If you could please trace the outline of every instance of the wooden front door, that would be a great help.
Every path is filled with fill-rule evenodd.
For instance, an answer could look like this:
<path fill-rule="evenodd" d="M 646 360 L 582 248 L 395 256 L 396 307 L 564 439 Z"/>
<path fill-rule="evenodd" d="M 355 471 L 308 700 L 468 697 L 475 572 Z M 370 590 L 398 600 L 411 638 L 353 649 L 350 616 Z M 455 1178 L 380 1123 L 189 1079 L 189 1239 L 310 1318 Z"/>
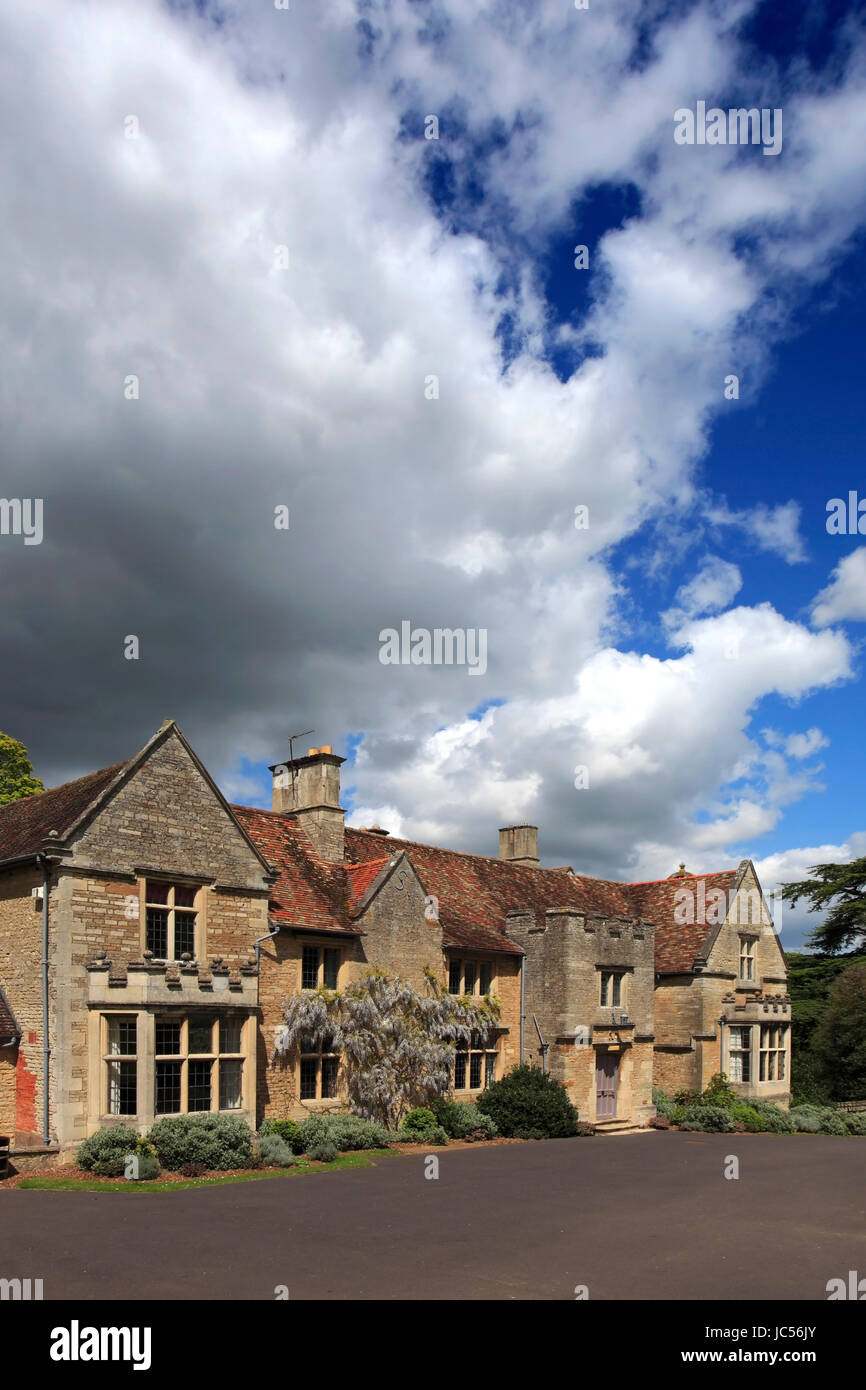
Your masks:
<path fill-rule="evenodd" d="M 617 1095 L 618 1055 L 605 1052 L 598 1052 L 596 1064 L 596 1120 L 616 1119 Z"/>

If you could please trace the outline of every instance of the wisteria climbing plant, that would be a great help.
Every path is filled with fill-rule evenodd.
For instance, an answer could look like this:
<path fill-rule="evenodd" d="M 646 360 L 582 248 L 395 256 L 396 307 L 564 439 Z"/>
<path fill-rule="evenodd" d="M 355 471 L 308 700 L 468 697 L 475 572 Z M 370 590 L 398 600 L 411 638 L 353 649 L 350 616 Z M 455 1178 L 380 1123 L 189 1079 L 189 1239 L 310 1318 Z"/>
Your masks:
<path fill-rule="evenodd" d="M 288 1059 L 304 1038 L 316 1049 L 323 1045 L 339 1054 L 341 1078 L 352 1112 L 397 1131 L 405 1115 L 414 1107 L 423 1106 L 449 1091 L 456 1048 L 486 1045 L 496 1029 L 500 1005 L 493 995 L 481 998 L 449 995 L 430 970 L 423 991 L 397 976 L 393 978 L 376 969 L 339 991 L 322 988 L 293 995 L 283 1003 L 284 1021 L 275 1038 L 274 1055 Z"/>

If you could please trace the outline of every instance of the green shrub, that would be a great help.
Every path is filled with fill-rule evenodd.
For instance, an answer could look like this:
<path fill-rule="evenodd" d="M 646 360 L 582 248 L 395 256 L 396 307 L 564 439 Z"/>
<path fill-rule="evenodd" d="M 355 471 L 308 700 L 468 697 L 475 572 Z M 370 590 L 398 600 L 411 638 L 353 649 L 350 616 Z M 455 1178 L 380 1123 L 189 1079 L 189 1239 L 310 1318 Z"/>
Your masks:
<path fill-rule="evenodd" d="M 300 1124 L 288 1119 L 283 1120 L 267 1119 L 262 1124 L 259 1132 L 261 1136 L 273 1134 L 278 1136 L 288 1144 L 296 1155 L 303 1153 L 303 1137 Z"/>
<path fill-rule="evenodd" d="M 821 1132 L 825 1134 L 841 1136 L 846 1135 L 848 1132 L 845 1122 L 842 1118 L 840 1112 L 830 1108 L 827 1108 L 821 1117 Z"/>
<path fill-rule="evenodd" d="M 203 1167 L 206 1171 L 248 1168 L 253 1164 L 252 1133 L 248 1124 L 238 1117 L 209 1113 L 167 1117 L 156 1122 L 148 1136 L 158 1155 L 162 1167 L 172 1171 L 179 1171 L 183 1166 L 192 1164 Z"/>
<path fill-rule="evenodd" d="M 759 1133 L 767 1130 L 765 1119 L 751 1104 L 743 1101 L 737 1101 L 730 1107 L 730 1113 L 735 1124 L 742 1124 L 747 1132 Z"/>
<path fill-rule="evenodd" d="M 278 1133 L 269 1133 L 261 1136 L 259 1140 L 259 1156 L 263 1164 L 281 1167 L 290 1167 L 297 1161 L 296 1156 L 291 1146 Z"/>
<path fill-rule="evenodd" d="M 702 1094 L 701 1100 L 704 1105 L 720 1107 L 729 1109 L 740 1099 L 724 1073 L 717 1073 L 712 1076 L 708 1085 Z"/>
<path fill-rule="evenodd" d="M 428 1146 L 443 1146 L 449 1142 L 449 1135 L 443 1127 L 435 1124 L 428 1130 L 412 1130 L 404 1128 L 389 1136 L 392 1140 L 403 1143 L 410 1143 Z"/>
<path fill-rule="evenodd" d="M 481 1110 L 472 1102 L 461 1102 L 441 1099 L 433 1104 L 432 1109 L 439 1125 L 443 1127 L 451 1138 L 463 1139 L 482 1131 L 484 1138 L 494 1138 L 498 1132 L 495 1122 L 492 1117 Z"/>
<path fill-rule="evenodd" d="M 350 1114 L 312 1115 L 299 1126 L 301 1149 L 309 1155 L 312 1147 L 324 1142 L 333 1146 L 340 1152 L 387 1147 L 389 1136 L 387 1129 L 378 1123 Z"/>
<path fill-rule="evenodd" d="M 520 1065 L 483 1091 L 476 1103 L 476 1108 L 491 1117 L 502 1135 L 508 1137 L 522 1137 L 529 1132 L 538 1133 L 543 1137 L 568 1137 L 577 1134 L 578 1113 L 569 1100 L 564 1086 L 536 1067 Z"/>
<path fill-rule="evenodd" d="M 433 1111 L 425 1107 L 416 1107 L 407 1114 L 403 1123 L 403 1128 L 408 1131 L 414 1131 L 422 1133 L 428 1132 L 437 1126 L 437 1118 Z"/>
<path fill-rule="evenodd" d="M 673 1104 L 666 1114 L 666 1117 L 671 1119 L 673 1124 L 680 1125 L 685 1121 L 686 1117 L 687 1106 L 683 1104 Z"/>
<path fill-rule="evenodd" d="M 856 1135 L 866 1135 L 866 1111 L 858 1112 L 839 1112 L 840 1116 L 845 1124 L 849 1134 Z"/>
<path fill-rule="evenodd" d="M 789 1112 L 798 1132 L 805 1133 L 819 1133 L 821 1129 L 821 1117 L 810 1110 L 796 1108 Z"/>
<path fill-rule="evenodd" d="M 156 1151 L 152 1144 L 145 1138 L 139 1137 L 136 1145 L 135 1154 L 138 1161 L 136 1175 L 132 1180 L 143 1181 L 155 1179 L 159 1175 L 160 1167 Z"/>
<path fill-rule="evenodd" d="M 698 1103 L 686 1106 L 682 1124 L 682 1128 L 697 1129 L 707 1132 L 731 1132 L 734 1128 L 734 1122 L 730 1111 L 722 1106 L 703 1105 Z"/>
<path fill-rule="evenodd" d="M 751 1108 L 757 1112 L 763 1121 L 766 1132 L 781 1133 L 792 1133 L 796 1131 L 796 1126 L 790 1115 L 790 1111 L 784 1109 L 773 1102 L 759 1099 L 750 1102 Z"/>
<path fill-rule="evenodd" d="M 662 1089 L 657 1087 L 652 1087 L 652 1102 L 657 1108 L 662 1107 L 666 1107 L 670 1105 L 670 1099 Z"/>
<path fill-rule="evenodd" d="M 326 1137 L 322 1137 L 312 1144 L 307 1150 L 307 1157 L 311 1160 L 326 1163 L 337 1159 L 339 1152 L 336 1145 Z"/>
<path fill-rule="evenodd" d="M 458 1137 L 457 1132 L 459 1125 L 459 1116 L 461 1108 L 465 1103 L 459 1102 L 444 1096 L 440 1096 L 430 1103 L 430 1107 L 436 1118 L 437 1123 L 442 1126 L 451 1137 Z"/>
<path fill-rule="evenodd" d="M 804 1104 L 794 1108 L 789 1112 L 799 1132 L 818 1133 L 840 1136 L 847 1135 L 850 1131 L 845 1122 L 851 1116 L 845 1116 L 833 1107 Z"/>
<path fill-rule="evenodd" d="M 102 1176 L 117 1177 L 124 1175 L 126 1159 L 128 1155 L 136 1153 L 140 1136 L 129 1126 L 121 1124 L 101 1128 L 82 1142 L 77 1151 L 77 1165 L 83 1169 Z"/>

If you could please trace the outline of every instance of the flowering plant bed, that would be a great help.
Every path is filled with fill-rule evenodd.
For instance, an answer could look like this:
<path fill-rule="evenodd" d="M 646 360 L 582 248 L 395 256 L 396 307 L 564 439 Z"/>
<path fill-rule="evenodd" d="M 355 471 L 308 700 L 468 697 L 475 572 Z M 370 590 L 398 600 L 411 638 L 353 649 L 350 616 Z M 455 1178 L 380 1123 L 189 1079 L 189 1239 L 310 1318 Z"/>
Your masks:
<path fill-rule="evenodd" d="M 328 1163 L 301 1158 L 289 1168 L 262 1166 L 255 1168 L 216 1171 L 192 1178 L 183 1174 L 163 1171 L 153 1180 L 131 1181 L 103 1178 L 71 1164 L 36 1170 L 13 1176 L 0 1184 L 0 1189 L 119 1191 L 156 1191 L 179 1190 L 337 1170 L 373 1166 L 380 1158 L 427 1154 L 429 1148 L 423 1143 L 394 1142 L 387 1148 L 342 1153 Z M 437 1154 L 457 1150 L 485 1148 L 494 1145 L 521 1144 L 525 1140 L 496 1137 L 484 1141 L 450 1140 L 447 1145 L 438 1145 L 429 1150 Z"/>

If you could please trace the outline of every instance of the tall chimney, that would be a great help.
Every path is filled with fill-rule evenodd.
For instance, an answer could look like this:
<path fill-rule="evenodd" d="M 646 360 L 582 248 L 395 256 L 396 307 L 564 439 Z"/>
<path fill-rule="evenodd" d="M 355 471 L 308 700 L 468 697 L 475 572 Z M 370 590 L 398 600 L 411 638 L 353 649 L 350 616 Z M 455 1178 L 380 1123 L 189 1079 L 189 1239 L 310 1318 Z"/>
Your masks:
<path fill-rule="evenodd" d="M 538 827 L 530 825 L 524 824 L 499 828 L 499 859 L 523 865 L 539 865 L 538 849 Z"/>
<path fill-rule="evenodd" d="M 344 859 L 344 809 L 340 805 L 340 768 L 345 759 L 333 753 L 329 745 L 318 749 L 310 749 L 307 756 L 272 766 L 273 784 L 272 810 L 294 814 L 314 846 L 316 855 L 327 862 L 342 863 Z"/>

